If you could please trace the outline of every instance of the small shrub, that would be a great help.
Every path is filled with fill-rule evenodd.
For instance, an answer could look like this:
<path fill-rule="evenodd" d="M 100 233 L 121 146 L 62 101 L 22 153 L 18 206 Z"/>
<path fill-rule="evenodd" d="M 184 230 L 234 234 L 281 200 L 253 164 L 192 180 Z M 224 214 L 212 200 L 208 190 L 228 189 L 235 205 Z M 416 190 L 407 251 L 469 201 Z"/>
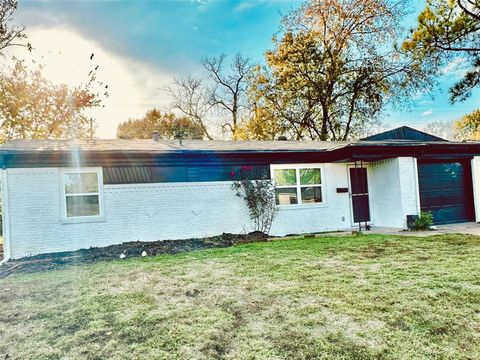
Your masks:
<path fill-rule="evenodd" d="M 424 230 L 430 230 L 430 229 L 433 224 L 433 216 L 431 212 L 421 212 L 420 216 L 416 218 L 411 228 L 411 230 L 417 231 Z"/>
<path fill-rule="evenodd" d="M 278 210 L 275 203 L 275 187 L 270 179 L 256 180 L 243 179 L 234 181 L 232 188 L 236 193 L 237 196 L 245 200 L 247 206 L 249 211 L 249 216 L 254 224 L 254 230 L 267 234 L 269 233 L 273 222 L 278 213 Z"/>

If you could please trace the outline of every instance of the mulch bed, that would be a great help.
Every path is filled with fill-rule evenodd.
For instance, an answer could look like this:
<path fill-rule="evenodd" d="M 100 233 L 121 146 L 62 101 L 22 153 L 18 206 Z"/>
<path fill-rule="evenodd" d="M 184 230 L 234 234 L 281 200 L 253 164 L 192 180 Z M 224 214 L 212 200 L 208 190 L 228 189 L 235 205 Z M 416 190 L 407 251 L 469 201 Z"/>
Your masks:
<path fill-rule="evenodd" d="M 267 241 L 269 236 L 260 232 L 253 232 L 248 234 L 232 234 L 228 233 L 208 238 L 195 238 L 184 240 L 168 240 L 149 242 L 130 242 L 98 248 L 85 249 L 74 251 L 44 254 L 15 260 L 11 260 L 0 266 L 0 279 L 13 274 L 24 273 L 29 273 L 61 269 L 70 266 L 82 264 L 92 263 L 97 261 L 119 259 L 121 254 L 125 254 L 126 258 L 142 256 L 142 252 L 145 251 L 149 257 L 159 254 L 174 254 L 210 248 L 220 248 L 232 246 L 236 244 L 263 241 Z"/>

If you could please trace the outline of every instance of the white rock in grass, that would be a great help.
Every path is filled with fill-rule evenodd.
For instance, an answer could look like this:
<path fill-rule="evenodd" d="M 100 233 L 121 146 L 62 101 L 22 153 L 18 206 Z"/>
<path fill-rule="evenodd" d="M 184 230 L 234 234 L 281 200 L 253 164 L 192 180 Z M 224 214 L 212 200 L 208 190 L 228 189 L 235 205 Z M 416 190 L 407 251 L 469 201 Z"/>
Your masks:
<path fill-rule="evenodd" d="M 141 256 L 143 257 L 147 256 L 147 252 L 146 251 L 142 251 Z"/>
<path fill-rule="evenodd" d="M 120 255 L 120 259 L 125 259 L 126 257 L 127 256 L 123 253 Z"/>

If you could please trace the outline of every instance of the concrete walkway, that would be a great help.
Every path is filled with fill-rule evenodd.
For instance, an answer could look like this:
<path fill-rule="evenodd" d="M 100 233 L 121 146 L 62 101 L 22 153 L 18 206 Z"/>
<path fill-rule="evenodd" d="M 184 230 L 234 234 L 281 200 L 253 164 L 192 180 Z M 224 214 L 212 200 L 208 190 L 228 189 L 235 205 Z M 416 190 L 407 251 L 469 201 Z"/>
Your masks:
<path fill-rule="evenodd" d="M 389 235 L 412 236 L 425 237 L 435 235 L 440 235 L 452 233 L 456 233 L 474 235 L 480 236 L 480 223 L 472 222 L 467 222 L 465 223 L 443 225 L 436 225 L 431 231 L 409 231 L 398 228 L 380 227 L 372 226 L 372 229 L 368 231 L 362 230 L 362 234 L 378 234 Z M 330 232 L 315 234 L 308 234 L 279 238 L 277 239 L 283 239 L 305 237 L 341 236 L 345 236 L 352 235 L 353 232 L 357 232 L 359 228 L 355 227 L 350 230 L 335 232 Z"/>
<path fill-rule="evenodd" d="M 428 231 L 405 231 L 401 229 L 395 228 L 374 227 L 369 231 L 363 232 L 366 234 L 383 234 L 394 235 L 417 236 L 421 236 L 421 237 L 434 235 L 438 235 L 452 233 L 457 233 L 475 235 L 480 235 L 480 223 L 472 222 L 468 222 L 466 223 L 450 224 L 444 225 L 440 225 L 434 226 L 434 230 Z"/>

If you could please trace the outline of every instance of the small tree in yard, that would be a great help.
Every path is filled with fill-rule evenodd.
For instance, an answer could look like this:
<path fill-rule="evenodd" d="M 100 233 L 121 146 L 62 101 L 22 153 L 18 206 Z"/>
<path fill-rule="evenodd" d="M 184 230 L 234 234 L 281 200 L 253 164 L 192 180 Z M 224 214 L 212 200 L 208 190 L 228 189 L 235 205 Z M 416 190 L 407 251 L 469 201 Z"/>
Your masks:
<path fill-rule="evenodd" d="M 249 210 L 249 217 L 254 223 L 254 230 L 267 234 L 269 233 L 273 222 L 278 213 L 278 210 L 275 203 L 275 187 L 270 179 L 256 180 L 243 179 L 234 181 L 232 188 L 236 193 L 237 196 L 245 200 L 246 203 Z"/>

